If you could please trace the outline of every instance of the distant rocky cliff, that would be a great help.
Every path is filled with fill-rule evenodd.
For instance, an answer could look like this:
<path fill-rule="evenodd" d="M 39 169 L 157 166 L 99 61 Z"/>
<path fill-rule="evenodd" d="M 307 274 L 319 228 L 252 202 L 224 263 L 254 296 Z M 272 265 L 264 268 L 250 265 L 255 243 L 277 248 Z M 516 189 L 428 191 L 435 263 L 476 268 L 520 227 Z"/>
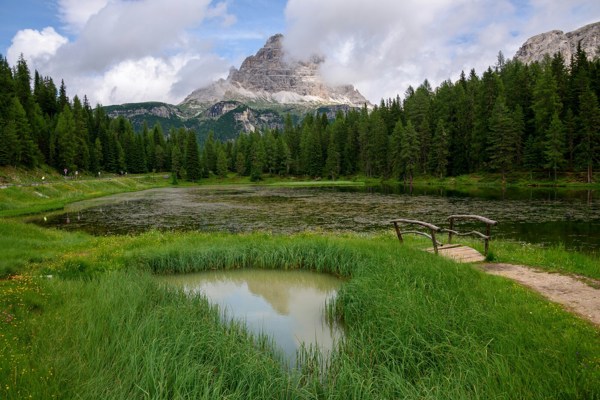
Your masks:
<path fill-rule="evenodd" d="M 268 39 L 266 43 L 255 55 L 247 57 L 238 69 L 232 68 L 227 79 L 222 79 L 206 87 L 195 90 L 180 105 L 171 105 L 157 102 L 128 104 L 104 107 L 111 117 L 124 116 L 132 121 L 136 129 L 140 129 L 145 123 L 151 127 L 156 123 L 160 123 L 166 133 L 171 128 L 183 127 L 196 130 L 201 143 L 210 130 L 214 131 L 216 137 L 222 140 L 234 138 L 242 131 L 247 132 L 268 128 L 282 128 L 285 114 L 290 113 L 296 118 L 308 112 L 326 113 L 330 118 L 334 118 L 336 111 L 345 111 L 371 104 L 352 85 L 330 86 L 323 82 L 319 74 L 319 66 L 324 60 L 317 57 L 302 61 L 292 61 L 285 56 L 283 45 L 283 35 L 277 34 Z"/>
<path fill-rule="evenodd" d="M 319 66 L 324 60 L 315 56 L 303 61 L 290 60 L 286 57 L 283 46 L 283 37 L 280 33 L 269 38 L 265 45 L 254 55 L 246 58 L 239 69 L 232 68 L 227 79 L 222 79 L 206 87 L 193 91 L 180 105 L 191 108 L 203 109 L 217 102 L 224 101 L 237 101 L 257 107 L 269 107 L 281 105 L 314 106 L 343 104 L 354 107 L 360 107 L 369 103 L 352 85 L 330 86 L 323 82 L 319 74 Z"/>
<path fill-rule="evenodd" d="M 600 22 L 587 25 L 574 31 L 565 33 L 559 30 L 555 30 L 537 35 L 530 38 L 522 45 L 515 55 L 515 59 L 519 60 L 525 63 L 529 63 L 542 60 L 546 54 L 552 56 L 557 53 L 561 53 L 567 63 L 575 52 L 579 43 L 590 59 L 600 56 Z"/>

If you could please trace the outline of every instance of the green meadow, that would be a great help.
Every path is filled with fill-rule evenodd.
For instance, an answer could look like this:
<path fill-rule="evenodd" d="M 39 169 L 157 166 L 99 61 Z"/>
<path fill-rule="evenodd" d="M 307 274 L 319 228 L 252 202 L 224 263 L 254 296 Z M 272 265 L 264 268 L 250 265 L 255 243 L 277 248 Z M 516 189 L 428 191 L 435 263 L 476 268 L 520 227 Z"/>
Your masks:
<path fill-rule="evenodd" d="M 99 237 L 38 227 L 24 222 L 24 215 L 60 208 L 76 200 L 167 185 L 163 177 L 149 175 L 7 188 L 0 191 L 0 398 L 123 399 L 266 399 L 372 399 L 395 398 L 436 399 L 600 399 L 600 330 L 514 282 L 485 274 L 474 266 L 458 264 L 419 250 L 428 242 L 409 237 L 402 247 L 390 230 L 389 234 L 318 234 L 273 235 L 267 233 L 231 234 L 185 233 L 152 231 L 137 235 Z M 240 322 L 221 323 L 220 312 L 201 296 L 192 296 L 160 284 L 154 275 L 237 268 L 272 269 L 306 269 L 347 278 L 334 303 L 329 305 L 328 316 L 345 324 L 346 338 L 328 361 L 310 349 L 302 353 L 298 367 L 290 370 L 268 338 L 251 335 Z M 599 279 L 597 256 L 567 252 L 563 247 L 545 248 L 493 241 L 491 258 L 496 261 L 528 264 L 563 273 L 574 273 Z"/>

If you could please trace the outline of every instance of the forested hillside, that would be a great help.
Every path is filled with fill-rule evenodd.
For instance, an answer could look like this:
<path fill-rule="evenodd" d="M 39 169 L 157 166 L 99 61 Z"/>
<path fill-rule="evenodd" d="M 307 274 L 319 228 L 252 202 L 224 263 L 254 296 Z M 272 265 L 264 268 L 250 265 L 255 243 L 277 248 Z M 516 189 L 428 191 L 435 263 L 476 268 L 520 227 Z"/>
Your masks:
<path fill-rule="evenodd" d="M 551 178 L 562 172 L 584 172 L 588 182 L 600 162 L 600 60 L 589 61 L 580 48 L 571 60 L 566 61 L 559 55 L 528 65 L 499 56 L 497 64 L 479 75 L 472 69 L 468 75 L 463 73 L 456 82 L 446 81 L 434 90 L 427 81 L 415 89 L 409 87 L 403 98 L 387 99 L 373 109 L 352 110 L 331 120 L 326 115 L 308 114 L 296 125 L 288 115 L 284 129 L 240 134 L 233 141 L 217 142 L 212 133 L 200 151 L 193 131 L 173 130 L 164 135 L 159 124 L 136 133 L 130 122 L 123 118 L 109 119 L 99 105 L 92 109 L 86 98 L 69 100 L 64 83 L 58 88 L 50 77 L 42 77 L 36 70 L 32 79 L 26 62 L 21 57 L 14 69 L 0 56 L 0 165 L 34 166 L 45 163 L 61 171 L 121 172 L 174 171 L 192 181 L 211 174 L 223 176 L 232 171 L 259 180 L 263 174 L 294 175 L 334 178 L 357 174 L 411 181 L 415 175 L 452 176 L 484 171 L 504 174 L 522 171 L 545 171 Z"/>

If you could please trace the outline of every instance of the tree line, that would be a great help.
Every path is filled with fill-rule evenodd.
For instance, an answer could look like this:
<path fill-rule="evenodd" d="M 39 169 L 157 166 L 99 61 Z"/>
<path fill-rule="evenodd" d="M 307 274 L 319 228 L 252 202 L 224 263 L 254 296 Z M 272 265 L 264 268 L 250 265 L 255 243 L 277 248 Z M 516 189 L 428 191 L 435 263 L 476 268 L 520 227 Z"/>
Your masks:
<path fill-rule="evenodd" d="M 116 173 L 141 173 L 149 171 L 177 171 L 180 177 L 183 172 L 192 181 L 200 178 L 199 151 L 195 133 L 182 128 L 165 135 L 160 125 L 156 125 L 150 130 L 146 125 L 141 132 L 134 132 L 131 122 L 122 117 L 112 119 L 108 117 L 101 106 L 91 107 L 86 97 L 82 100 L 76 96 L 70 101 L 63 80 L 58 88 L 51 77 L 43 77 L 36 70 L 32 79 L 27 63 L 21 55 L 14 69 L 10 67 L 6 59 L 0 56 L 0 166 L 6 165 L 36 167 L 45 164 L 67 174 L 72 174 L 76 171 L 97 173 L 102 171 Z"/>
<path fill-rule="evenodd" d="M 586 54 L 579 46 L 576 53 L 568 62 L 559 54 L 531 64 L 525 64 L 517 60 L 507 60 L 499 53 L 497 64 L 489 68 L 480 76 L 473 70 L 467 75 L 463 72 L 455 83 L 447 79 L 434 90 L 426 80 L 416 89 L 409 87 L 402 100 L 398 97 L 382 101 L 370 111 L 365 108 L 338 114 L 333 121 L 322 115 L 307 115 L 295 127 L 288 117 L 283 129 L 241 135 L 232 143 L 224 143 L 230 170 L 257 178 L 263 173 L 335 178 L 339 176 L 358 174 L 411 181 L 415 175 L 453 176 L 486 171 L 500 173 L 505 180 L 506 174 L 517 172 L 542 172 L 555 179 L 559 172 L 584 172 L 588 183 L 592 180 L 593 170 L 600 162 L 600 59 L 589 61 Z"/>
<path fill-rule="evenodd" d="M 306 114 L 297 125 L 286 115 L 284 126 L 278 129 L 241 133 L 234 141 L 218 142 L 210 133 L 200 150 L 195 132 L 181 128 L 164 134 L 159 124 L 135 133 L 130 122 L 122 117 L 110 119 L 99 105 L 92 109 L 86 98 L 68 99 L 64 82 L 57 88 L 51 77 L 42 77 L 36 70 L 33 79 L 23 56 L 12 69 L 4 58 L 0 57 L 0 165 L 19 165 L 31 167 L 46 163 L 60 171 L 123 172 L 171 171 L 174 177 L 193 181 L 213 175 L 224 176 L 232 172 L 258 180 L 265 174 L 336 178 L 358 174 L 411 181 L 415 175 L 452 176 L 487 171 L 505 174 L 527 171 L 542 171 L 552 176 L 565 172 L 584 172 L 588 182 L 592 181 L 593 171 L 600 162 L 600 59 L 590 60 L 579 46 L 577 52 L 568 62 L 559 54 L 531 64 L 505 59 L 500 52 L 496 66 L 490 67 L 480 76 L 473 70 L 467 75 L 463 72 L 455 83 L 447 79 L 434 90 L 427 80 L 415 89 L 410 87 L 401 98 L 383 100 L 372 109 L 354 109 L 330 119 L 324 114 Z"/>

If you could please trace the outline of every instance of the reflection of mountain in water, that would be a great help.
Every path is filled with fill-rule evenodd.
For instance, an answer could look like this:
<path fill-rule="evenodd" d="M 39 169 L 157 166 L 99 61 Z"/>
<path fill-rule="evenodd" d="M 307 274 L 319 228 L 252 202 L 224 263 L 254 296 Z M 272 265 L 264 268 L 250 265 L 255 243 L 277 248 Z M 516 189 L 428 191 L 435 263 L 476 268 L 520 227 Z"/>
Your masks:
<path fill-rule="evenodd" d="M 249 291 L 255 295 L 259 296 L 268 302 L 279 315 L 288 315 L 290 311 L 290 302 L 292 298 L 298 298 L 292 294 L 297 292 L 309 293 L 316 290 L 317 292 L 328 293 L 337 290 L 340 285 L 339 279 L 329 275 L 312 273 L 305 271 L 258 270 L 237 270 L 235 271 L 221 271 L 214 274 L 211 278 L 205 281 L 228 281 L 240 285 L 246 283 Z"/>
<path fill-rule="evenodd" d="M 269 303 L 274 310 L 280 315 L 290 315 L 291 302 L 309 302 L 308 296 L 314 297 L 318 294 L 329 294 L 338 290 L 342 280 L 330 275 L 298 270 L 291 271 L 287 270 L 262 270 L 242 269 L 240 270 L 230 270 L 214 271 L 168 277 L 169 282 L 189 288 L 201 286 L 205 287 L 210 283 L 236 286 L 240 287 L 246 285 L 249 291 L 254 295 L 260 297 Z"/>

